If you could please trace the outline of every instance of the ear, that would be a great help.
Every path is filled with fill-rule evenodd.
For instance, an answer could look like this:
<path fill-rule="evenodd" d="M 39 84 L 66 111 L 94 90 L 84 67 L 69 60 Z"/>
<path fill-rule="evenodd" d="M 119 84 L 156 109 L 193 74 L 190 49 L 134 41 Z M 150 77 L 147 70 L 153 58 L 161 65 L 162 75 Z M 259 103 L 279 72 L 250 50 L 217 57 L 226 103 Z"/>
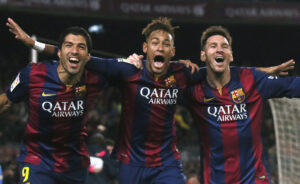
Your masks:
<path fill-rule="evenodd" d="M 231 52 L 230 58 L 230 62 L 233 62 L 234 58 L 233 57 L 233 53 Z"/>
<path fill-rule="evenodd" d="M 85 61 L 89 61 L 91 57 L 90 52 L 87 57 L 87 60 Z"/>
<path fill-rule="evenodd" d="M 206 56 L 205 51 L 201 50 L 200 53 L 200 58 L 202 62 L 205 62 L 206 60 Z"/>
<path fill-rule="evenodd" d="M 61 50 L 59 49 L 57 53 L 57 55 L 60 59 L 61 57 Z"/>
<path fill-rule="evenodd" d="M 175 47 L 173 47 L 172 51 L 171 55 L 172 53 L 172 57 L 176 56 L 175 55 L 175 51 L 176 51 Z"/>
<path fill-rule="evenodd" d="M 143 42 L 143 51 L 146 55 L 147 51 L 147 43 L 145 42 Z"/>

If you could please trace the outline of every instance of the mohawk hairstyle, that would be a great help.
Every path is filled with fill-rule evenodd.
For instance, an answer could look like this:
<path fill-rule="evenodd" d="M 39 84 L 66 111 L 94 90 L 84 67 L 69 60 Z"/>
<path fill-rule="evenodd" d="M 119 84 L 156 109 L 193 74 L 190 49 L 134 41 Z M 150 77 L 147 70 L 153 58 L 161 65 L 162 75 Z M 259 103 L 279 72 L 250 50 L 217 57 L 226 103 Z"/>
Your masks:
<path fill-rule="evenodd" d="M 152 20 L 152 22 L 147 25 L 142 31 L 142 35 L 145 36 L 145 40 L 146 42 L 148 38 L 152 32 L 158 30 L 162 30 L 166 32 L 170 33 L 174 41 L 175 39 L 174 29 L 176 29 L 180 27 L 178 26 L 173 27 L 171 24 L 171 19 L 169 19 L 166 17 L 160 17 L 157 19 Z"/>
<path fill-rule="evenodd" d="M 225 37 L 229 43 L 230 47 L 232 44 L 232 38 L 228 30 L 225 28 L 221 26 L 212 26 L 208 28 L 203 32 L 203 33 L 201 37 L 201 50 L 204 50 L 204 48 L 206 44 L 208 38 L 215 35 L 220 35 Z"/>

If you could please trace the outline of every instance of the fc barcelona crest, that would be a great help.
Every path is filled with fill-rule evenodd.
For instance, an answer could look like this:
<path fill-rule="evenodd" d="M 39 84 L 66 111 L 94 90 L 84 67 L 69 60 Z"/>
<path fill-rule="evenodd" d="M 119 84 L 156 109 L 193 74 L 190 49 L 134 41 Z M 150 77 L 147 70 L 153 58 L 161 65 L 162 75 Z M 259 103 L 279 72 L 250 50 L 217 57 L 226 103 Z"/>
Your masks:
<path fill-rule="evenodd" d="M 233 102 L 237 103 L 241 103 L 244 102 L 245 98 L 245 94 L 242 88 L 240 88 L 235 90 L 234 90 L 230 92 L 232 97 Z"/>
<path fill-rule="evenodd" d="M 166 79 L 165 80 L 165 85 L 168 87 L 175 87 L 176 85 L 176 81 L 174 75 L 172 75 Z"/>
<path fill-rule="evenodd" d="M 75 94 L 76 98 L 81 98 L 85 96 L 86 92 L 86 86 L 84 85 L 82 86 L 76 87 L 75 90 Z"/>

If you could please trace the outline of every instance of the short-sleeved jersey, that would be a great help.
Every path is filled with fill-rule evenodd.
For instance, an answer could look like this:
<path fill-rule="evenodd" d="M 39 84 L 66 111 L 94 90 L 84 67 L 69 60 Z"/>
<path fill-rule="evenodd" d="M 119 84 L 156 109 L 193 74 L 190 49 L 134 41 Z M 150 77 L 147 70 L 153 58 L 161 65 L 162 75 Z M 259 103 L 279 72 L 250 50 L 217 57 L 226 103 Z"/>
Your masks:
<path fill-rule="evenodd" d="M 248 184 L 254 184 L 271 183 L 269 175 L 268 175 L 263 154 L 263 147 L 261 137 L 261 130 L 263 103 L 265 99 L 280 97 L 300 97 L 300 78 L 291 77 L 281 78 L 266 75 L 252 68 L 247 68 L 231 67 L 231 79 L 229 83 L 222 88 L 221 95 L 217 90 L 210 87 L 205 79 L 198 84 L 188 89 L 187 97 L 189 98 L 188 104 L 190 107 L 200 137 L 202 180 L 202 184 L 231 184 L 235 183 Z"/>
<path fill-rule="evenodd" d="M 57 73 L 58 61 L 51 61 L 27 65 L 19 74 L 6 92 L 8 99 L 13 102 L 18 102 L 25 99 L 28 104 L 29 114 L 27 123 L 25 129 L 24 138 L 21 145 L 21 153 L 17 161 L 37 164 L 50 171 L 61 172 L 66 172 L 88 167 L 90 162 L 87 146 L 87 131 L 86 127 L 88 111 L 92 104 L 93 100 L 98 94 L 101 89 L 108 86 L 108 84 L 104 77 L 87 70 L 85 70 L 80 82 L 73 86 L 67 86 L 62 83 Z"/>
<path fill-rule="evenodd" d="M 189 82 L 197 81 L 197 75 L 191 76 L 189 71 L 183 65 L 176 63 L 171 63 L 167 74 L 160 78 L 155 79 L 152 73 L 148 71 L 144 60 L 142 71 L 132 65 L 114 60 L 107 62 L 103 61 L 99 58 L 94 58 L 88 62 L 86 68 L 103 73 L 110 78 L 115 78 L 119 83 L 122 96 L 122 107 L 120 131 L 119 137 L 114 152 L 119 160 L 126 164 L 145 167 L 166 166 L 174 166 L 179 164 L 179 153 L 176 146 L 176 136 L 174 116 L 176 105 L 179 97 Z"/>

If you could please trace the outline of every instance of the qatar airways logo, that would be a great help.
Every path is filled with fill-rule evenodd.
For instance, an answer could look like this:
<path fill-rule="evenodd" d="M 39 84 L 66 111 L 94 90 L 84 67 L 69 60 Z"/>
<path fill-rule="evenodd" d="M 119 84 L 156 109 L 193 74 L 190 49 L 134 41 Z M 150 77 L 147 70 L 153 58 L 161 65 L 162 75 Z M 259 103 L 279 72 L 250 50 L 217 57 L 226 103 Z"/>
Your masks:
<path fill-rule="evenodd" d="M 43 102 L 42 105 L 42 109 L 50 113 L 52 117 L 78 117 L 83 115 L 84 113 L 84 109 L 83 104 L 84 104 L 83 100 L 77 100 L 79 101 L 63 102 L 57 102 L 53 103 L 48 101 Z"/>
<path fill-rule="evenodd" d="M 229 105 L 215 106 L 209 106 L 207 109 L 207 113 L 212 116 L 216 118 L 218 122 L 229 122 L 233 121 L 244 120 L 248 118 L 248 114 L 246 108 L 246 104 L 244 103 L 240 104 Z"/>
<path fill-rule="evenodd" d="M 147 99 L 149 104 L 163 104 L 167 105 L 172 104 L 176 104 L 177 102 L 178 93 L 178 89 L 170 89 L 158 88 L 151 89 L 147 87 L 144 87 L 140 89 L 140 95 L 145 98 Z"/>

